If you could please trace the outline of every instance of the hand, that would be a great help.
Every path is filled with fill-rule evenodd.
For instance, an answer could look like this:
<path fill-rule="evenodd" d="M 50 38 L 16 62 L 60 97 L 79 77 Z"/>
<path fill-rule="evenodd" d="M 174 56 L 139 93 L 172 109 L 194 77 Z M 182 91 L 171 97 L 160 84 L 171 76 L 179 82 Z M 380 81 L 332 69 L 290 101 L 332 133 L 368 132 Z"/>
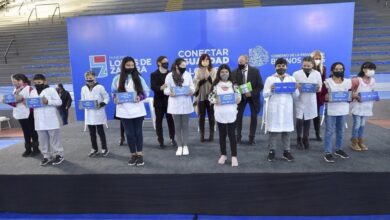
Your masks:
<path fill-rule="evenodd" d="M 215 105 L 220 105 L 220 102 L 218 98 L 215 100 Z"/>
<path fill-rule="evenodd" d="M 329 101 L 329 94 L 326 94 L 324 98 L 325 98 L 325 101 Z"/>
<path fill-rule="evenodd" d="M 136 96 L 135 101 L 136 103 L 140 102 L 140 96 Z"/>
<path fill-rule="evenodd" d="M 316 86 L 317 90 L 316 88 L 317 92 L 320 92 L 320 85 L 317 84 Z"/>
<path fill-rule="evenodd" d="M 15 95 L 16 102 L 19 102 L 23 100 L 23 97 L 19 95 Z"/>
<path fill-rule="evenodd" d="M 247 97 L 251 97 L 251 93 L 249 92 L 247 93 L 245 93 L 246 98 Z"/>
<path fill-rule="evenodd" d="M 48 105 L 48 101 L 46 97 L 44 97 L 42 98 L 42 102 L 44 105 Z"/>
<path fill-rule="evenodd" d="M 160 87 L 161 92 L 162 91 L 166 88 L 168 87 L 166 86 L 168 85 L 164 84 Z"/>
<path fill-rule="evenodd" d="M 299 90 L 300 92 L 301 90 L 301 85 L 298 83 L 296 83 L 295 86 L 295 88 Z"/>
<path fill-rule="evenodd" d="M 239 104 L 240 102 L 240 101 L 239 97 L 236 97 L 236 104 Z"/>
<path fill-rule="evenodd" d="M 172 92 L 170 92 L 169 96 L 172 97 L 174 97 L 176 95 Z"/>
<path fill-rule="evenodd" d="M 193 94 L 193 92 L 191 90 L 188 94 L 188 96 L 192 96 Z"/>
<path fill-rule="evenodd" d="M 271 91 L 274 92 L 275 88 L 275 87 L 274 83 L 271 87 Z"/>

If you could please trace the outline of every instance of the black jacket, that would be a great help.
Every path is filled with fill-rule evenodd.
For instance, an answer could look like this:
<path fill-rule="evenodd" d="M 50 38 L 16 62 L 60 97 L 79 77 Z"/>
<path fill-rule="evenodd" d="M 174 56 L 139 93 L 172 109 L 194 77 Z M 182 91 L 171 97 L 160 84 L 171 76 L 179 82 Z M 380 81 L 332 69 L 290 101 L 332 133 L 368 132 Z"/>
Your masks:
<path fill-rule="evenodd" d="M 260 93 L 263 89 L 264 85 L 263 84 L 262 78 L 258 69 L 254 67 L 248 65 L 247 82 L 250 82 L 252 86 L 251 98 L 254 104 L 256 111 L 256 112 L 260 112 L 261 107 L 260 104 Z M 235 80 L 238 85 L 242 85 L 243 83 L 243 79 L 241 70 L 237 68 L 233 70 L 232 74 Z M 242 99 L 246 99 L 246 95 L 243 95 Z"/>
<path fill-rule="evenodd" d="M 65 109 L 69 109 L 71 105 L 72 101 L 72 100 L 71 96 L 69 92 L 65 90 L 63 90 L 59 95 L 62 101 L 62 106 L 61 104 L 60 108 Z"/>
<path fill-rule="evenodd" d="M 154 102 L 153 104 L 155 108 L 160 107 L 164 107 L 165 109 L 168 105 L 168 99 L 169 97 L 164 94 L 164 92 L 159 88 L 165 83 L 165 79 L 168 74 L 169 73 L 163 74 L 157 69 L 156 71 L 151 74 L 151 89 L 153 90 L 154 94 Z"/>

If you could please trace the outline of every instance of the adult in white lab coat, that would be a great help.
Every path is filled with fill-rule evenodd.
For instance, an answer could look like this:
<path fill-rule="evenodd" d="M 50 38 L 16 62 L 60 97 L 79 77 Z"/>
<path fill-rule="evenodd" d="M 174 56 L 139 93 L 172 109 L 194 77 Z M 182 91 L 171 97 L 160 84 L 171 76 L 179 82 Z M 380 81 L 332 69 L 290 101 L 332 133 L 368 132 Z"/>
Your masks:
<path fill-rule="evenodd" d="M 45 166 L 51 162 L 54 166 L 60 164 L 64 160 L 63 155 L 63 148 L 60 143 L 60 120 L 57 108 L 59 106 L 61 106 L 62 102 L 55 88 L 52 88 L 47 85 L 45 76 L 41 74 L 36 74 L 33 79 L 35 86 L 36 90 L 33 90 L 30 95 L 31 98 L 35 98 L 40 97 L 44 106 L 34 109 L 35 128 L 38 133 L 41 151 L 44 155 L 44 159 L 42 160 L 40 166 Z"/>
<path fill-rule="evenodd" d="M 104 130 L 104 126 L 107 122 L 107 118 L 105 108 L 109 101 L 109 96 L 104 87 L 96 82 L 95 73 L 91 71 L 87 71 L 85 75 L 86 85 L 82 87 L 81 92 L 81 100 L 95 100 L 98 104 L 97 109 L 84 109 L 85 117 L 85 124 L 88 125 L 92 147 L 89 157 L 94 157 L 98 154 L 98 150 L 96 132 L 96 130 L 101 140 L 102 150 L 102 156 L 108 156 L 109 152 L 107 145 L 106 138 Z"/>
<path fill-rule="evenodd" d="M 309 144 L 309 136 L 310 124 L 312 119 L 318 116 L 317 107 L 317 99 L 316 92 L 321 90 L 322 83 L 321 74 L 317 71 L 313 69 L 315 64 L 313 58 L 309 56 L 303 58 L 302 69 L 297 71 L 293 73 L 293 76 L 297 82 L 300 93 L 296 101 L 296 119 L 297 141 L 297 149 L 308 149 L 310 145 Z M 312 93 L 305 93 L 301 91 L 301 84 L 305 83 L 316 84 L 316 91 Z"/>
<path fill-rule="evenodd" d="M 123 57 L 121 65 L 121 71 L 119 75 L 115 76 L 112 82 L 111 90 L 114 94 L 118 93 L 129 92 L 134 93 L 135 97 L 135 102 L 120 103 L 116 105 L 116 115 L 121 121 L 125 130 L 128 145 L 131 153 L 131 157 L 128 163 L 131 166 L 140 166 L 144 165 L 143 152 L 143 136 L 142 129 L 144 117 L 146 114 L 146 109 L 142 100 L 146 99 L 149 94 L 149 88 L 146 84 L 145 81 L 137 69 L 135 60 L 131 57 Z"/>
<path fill-rule="evenodd" d="M 276 140 L 279 133 L 282 137 L 282 144 L 284 148 L 283 158 L 291 162 L 294 159 L 290 152 L 290 132 L 294 131 L 293 116 L 293 96 L 298 96 L 299 94 L 297 88 L 293 94 L 282 93 L 284 94 L 274 94 L 274 83 L 280 83 L 295 82 L 295 78 L 291 76 L 286 73 L 287 67 L 287 61 L 283 58 L 278 58 L 275 63 L 276 73 L 268 77 L 266 80 L 264 88 L 263 93 L 264 98 L 268 98 L 268 105 L 266 123 L 266 128 L 269 133 L 269 145 L 270 149 L 268 157 L 268 161 L 273 161 L 275 158 L 276 144 Z"/>
<path fill-rule="evenodd" d="M 164 89 L 164 93 L 170 96 L 168 100 L 168 113 L 173 115 L 175 127 L 175 134 L 178 146 L 176 153 L 177 156 L 185 155 L 189 155 L 188 142 L 189 118 L 190 114 L 194 111 L 192 99 L 191 95 L 192 96 L 195 90 L 192 78 L 190 73 L 185 70 L 187 65 L 185 60 L 181 58 L 177 58 L 172 66 L 171 72 L 167 76 L 165 80 L 166 88 Z M 174 93 L 175 87 L 188 87 L 189 90 L 187 95 L 178 96 Z"/>

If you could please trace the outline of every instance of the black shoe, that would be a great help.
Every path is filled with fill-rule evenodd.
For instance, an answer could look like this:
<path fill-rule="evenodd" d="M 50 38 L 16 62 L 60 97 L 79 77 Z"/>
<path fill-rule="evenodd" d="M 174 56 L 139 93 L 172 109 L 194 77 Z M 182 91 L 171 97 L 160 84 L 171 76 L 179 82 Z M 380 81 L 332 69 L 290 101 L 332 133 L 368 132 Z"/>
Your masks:
<path fill-rule="evenodd" d="M 275 160 L 275 151 L 274 150 L 270 150 L 268 155 L 267 160 L 271 162 Z"/>
<path fill-rule="evenodd" d="M 316 132 L 316 141 L 322 141 L 322 137 L 321 137 L 319 132 Z"/>
<path fill-rule="evenodd" d="M 119 146 L 123 146 L 124 144 L 124 139 L 125 138 L 121 137 L 119 142 Z"/>
<path fill-rule="evenodd" d="M 40 166 L 45 166 L 49 164 L 50 162 L 51 161 L 47 158 L 45 158 L 40 162 Z"/>
<path fill-rule="evenodd" d="M 91 157 L 95 157 L 99 154 L 98 150 L 92 149 L 91 150 L 88 156 Z"/>
<path fill-rule="evenodd" d="M 324 160 L 329 163 L 334 163 L 335 161 L 332 155 L 333 154 L 327 153 L 324 155 Z"/>
<path fill-rule="evenodd" d="M 136 164 L 138 159 L 137 155 L 132 155 L 129 161 L 128 160 L 128 165 L 131 166 L 137 165 Z"/>
<path fill-rule="evenodd" d="M 160 143 L 159 145 L 160 149 L 164 149 L 166 146 L 165 147 L 164 143 Z"/>
<path fill-rule="evenodd" d="M 309 141 L 308 138 L 303 138 L 302 141 L 304 149 L 309 149 L 310 147 Z"/>
<path fill-rule="evenodd" d="M 288 161 L 290 162 L 294 160 L 294 158 L 291 154 L 290 152 L 285 150 L 283 154 L 283 158 Z"/>
<path fill-rule="evenodd" d="M 32 151 L 31 150 L 27 150 L 21 155 L 24 157 L 29 157 L 31 155 Z"/>
<path fill-rule="evenodd" d="M 107 157 L 109 154 L 110 153 L 108 149 L 104 149 L 101 151 L 101 155 L 104 157 Z"/>
<path fill-rule="evenodd" d="M 297 137 L 297 146 L 296 144 L 297 149 L 301 150 L 304 149 L 302 141 L 302 138 L 301 137 Z"/>
<path fill-rule="evenodd" d="M 144 164 L 143 156 L 142 155 L 138 155 L 137 157 L 136 166 L 143 166 Z"/>
<path fill-rule="evenodd" d="M 205 142 L 204 134 L 201 134 L 200 137 L 200 142 L 203 142 L 201 143 Z"/>
<path fill-rule="evenodd" d="M 340 150 L 337 150 L 337 152 L 336 150 L 334 154 L 344 159 L 349 158 L 348 153 L 347 155 L 344 151 Z"/>
<path fill-rule="evenodd" d="M 177 142 L 173 139 L 171 139 L 171 146 L 176 147 L 177 147 Z"/>
<path fill-rule="evenodd" d="M 32 157 L 33 157 L 37 156 L 41 154 L 41 152 L 38 148 L 38 150 L 33 150 L 30 155 Z"/>
<path fill-rule="evenodd" d="M 58 165 L 62 163 L 64 161 L 64 157 L 63 156 L 57 155 L 54 160 L 50 161 L 52 162 L 52 165 Z"/>

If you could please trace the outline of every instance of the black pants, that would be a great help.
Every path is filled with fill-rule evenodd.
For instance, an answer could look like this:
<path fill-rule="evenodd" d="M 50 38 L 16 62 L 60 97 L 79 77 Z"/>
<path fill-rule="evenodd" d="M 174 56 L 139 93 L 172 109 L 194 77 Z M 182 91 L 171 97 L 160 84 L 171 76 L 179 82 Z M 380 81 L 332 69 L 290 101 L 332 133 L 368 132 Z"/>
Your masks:
<path fill-rule="evenodd" d="M 167 113 L 167 107 L 155 107 L 156 123 L 156 133 L 158 138 L 158 142 L 161 144 L 165 143 L 164 142 L 163 129 L 163 121 L 164 115 L 165 115 L 168 126 L 169 131 L 169 135 L 170 139 L 174 140 L 175 136 L 175 132 L 174 121 L 172 115 Z"/>
<path fill-rule="evenodd" d="M 134 154 L 138 152 L 142 152 L 143 146 L 143 136 L 142 129 L 144 117 L 137 117 L 139 118 L 125 119 L 121 119 L 121 121 L 124 127 L 126 134 L 128 146 L 131 153 Z"/>
<path fill-rule="evenodd" d="M 98 150 L 97 142 L 96 131 L 97 129 L 97 132 L 100 138 L 102 146 L 102 149 L 107 149 L 106 137 L 105 134 L 103 125 L 88 125 L 88 127 L 90 135 L 92 146 L 92 147 L 94 150 Z"/>
<path fill-rule="evenodd" d="M 31 151 L 33 146 L 32 143 L 36 143 L 36 147 L 38 147 L 38 135 L 36 131 L 35 132 L 34 117 L 32 112 L 30 112 L 30 114 L 28 118 L 26 119 L 20 119 L 18 120 L 23 132 L 25 143 L 25 147 L 27 151 Z"/>
<path fill-rule="evenodd" d="M 125 131 L 122 123 L 120 120 L 120 135 L 121 139 L 124 139 L 125 137 L 124 135 Z"/>
<path fill-rule="evenodd" d="M 210 133 L 214 133 L 215 122 L 214 113 L 214 109 L 210 102 L 207 100 L 203 101 L 199 101 L 198 104 L 199 123 L 199 125 L 200 133 L 204 135 L 205 131 L 205 123 L 206 111 L 209 121 L 209 125 Z"/>
<path fill-rule="evenodd" d="M 297 117 L 296 122 L 296 126 L 297 136 L 298 138 L 302 138 L 302 137 L 306 139 L 309 137 L 309 132 L 310 128 L 311 120 L 298 119 Z"/>
<path fill-rule="evenodd" d="M 319 134 L 320 132 L 320 124 L 321 120 L 320 113 L 320 106 L 317 107 L 318 116 L 314 118 L 313 117 L 313 121 L 315 132 Z"/>
<path fill-rule="evenodd" d="M 237 146 L 235 133 L 236 127 L 236 123 L 235 122 L 231 123 L 226 123 L 228 124 L 220 123 L 216 123 L 218 124 L 219 134 L 220 148 L 222 156 L 223 155 L 227 155 L 226 148 L 226 137 L 228 136 L 230 144 L 232 157 L 233 156 L 237 156 Z"/>
<path fill-rule="evenodd" d="M 240 139 L 241 139 L 242 126 L 242 122 L 245 109 L 246 105 L 249 104 L 251 114 L 250 127 L 249 139 L 253 139 L 252 140 L 256 137 L 255 136 L 257 125 L 257 113 L 253 102 L 251 98 L 243 98 L 239 104 L 238 105 L 238 112 L 236 121 L 237 123 L 237 138 Z"/>
<path fill-rule="evenodd" d="M 67 125 L 68 123 L 68 117 L 69 113 L 68 109 L 62 108 L 58 108 L 59 112 L 63 122 L 63 125 Z"/>

